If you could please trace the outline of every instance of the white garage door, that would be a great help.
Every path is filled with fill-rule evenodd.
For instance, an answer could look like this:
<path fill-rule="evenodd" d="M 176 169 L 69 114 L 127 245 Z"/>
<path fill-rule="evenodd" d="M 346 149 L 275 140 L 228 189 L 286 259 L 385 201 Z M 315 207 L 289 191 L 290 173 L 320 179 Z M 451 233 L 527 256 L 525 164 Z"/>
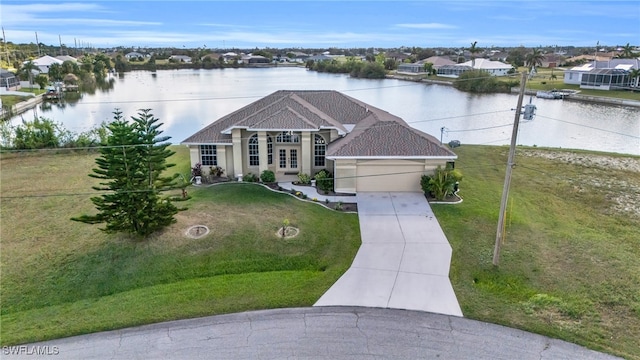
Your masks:
<path fill-rule="evenodd" d="M 404 160 L 388 161 L 390 160 L 373 160 L 357 164 L 357 175 L 356 190 L 359 192 L 373 191 L 420 192 L 420 179 L 425 167 L 424 163 L 420 163 Z"/>

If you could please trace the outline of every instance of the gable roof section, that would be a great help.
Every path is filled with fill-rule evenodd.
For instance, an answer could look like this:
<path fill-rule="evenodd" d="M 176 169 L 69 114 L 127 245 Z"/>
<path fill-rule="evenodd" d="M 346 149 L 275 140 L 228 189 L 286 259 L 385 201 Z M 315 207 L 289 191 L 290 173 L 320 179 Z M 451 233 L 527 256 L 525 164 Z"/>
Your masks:
<path fill-rule="evenodd" d="M 317 129 L 317 126 L 300 114 L 289 107 L 287 107 L 276 112 L 272 115 L 267 117 L 263 120 L 253 124 L 251 129 L 270 130 L 300 130 L 304 129 L 306 130 Z"/>
<path fill-rule="evenodd" d="M 330 159 L 343 158 L 376 158 L 380 159 L 387 158 L 441 158 L 456 159 L 457 155 L 444 146 L 440 145 L 439 141 L 434 137 L 409 126 L 403 120 L 392 115 L 386 119 L 381 121 L 378 114 L 372 114 L 369 124 L 359 124 L 354 131 L 344 138 L 329 144 L 326 157 Z"/>

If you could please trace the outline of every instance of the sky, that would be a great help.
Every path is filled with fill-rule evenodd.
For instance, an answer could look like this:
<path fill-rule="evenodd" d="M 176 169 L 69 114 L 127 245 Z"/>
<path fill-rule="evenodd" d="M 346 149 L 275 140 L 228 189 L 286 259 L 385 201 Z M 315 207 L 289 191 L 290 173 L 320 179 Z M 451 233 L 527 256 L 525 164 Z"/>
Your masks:
<path fill-rule="evenodd" d="M 119 1 L 107 0 L 60 1 L 0 0 L 0 18 L 6 40 L 15 43 L 35 43 L 37 34 L 39 42 L 49 45 L 63 44 L 69 47 L 88 45 L 95 47 L 128 47 L 245 48 L 336 48 L 374 47 L 378 48 L 411 47 L 468 47 L 476 40 L 478 47 L 551 46 L 615 46 L 627 44 L 640 45 L 640 1 L 518 1 L 302 1 Z"/>

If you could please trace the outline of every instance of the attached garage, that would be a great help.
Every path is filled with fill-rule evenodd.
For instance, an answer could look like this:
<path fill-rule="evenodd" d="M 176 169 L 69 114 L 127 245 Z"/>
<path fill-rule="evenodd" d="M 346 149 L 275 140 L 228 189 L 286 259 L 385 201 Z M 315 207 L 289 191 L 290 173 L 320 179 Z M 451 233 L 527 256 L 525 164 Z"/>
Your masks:
<path fill-rule="evenodd" d="M 389 191 L 408 192 L 421 191 L 420 184 L 420 179 L 425 170 L 425 165 L 424 160 L 420 161 L 404 160 L 359 160 L 356 166 L 356 187 L 358 192 L 377 191 Z"/>
<path fill-rule="evenodd" d="M 429 158 L 391 159 L 335 159 L 334 163 L 335 185 L 335 191 L 346 193 L 387 191 L 385 192 L 421 192 L 420 179 L 423 174 L 431 174 L 439 166 L 445 167 L 447 163 L 452 161 L 451 157 L 433 157 Z"/>

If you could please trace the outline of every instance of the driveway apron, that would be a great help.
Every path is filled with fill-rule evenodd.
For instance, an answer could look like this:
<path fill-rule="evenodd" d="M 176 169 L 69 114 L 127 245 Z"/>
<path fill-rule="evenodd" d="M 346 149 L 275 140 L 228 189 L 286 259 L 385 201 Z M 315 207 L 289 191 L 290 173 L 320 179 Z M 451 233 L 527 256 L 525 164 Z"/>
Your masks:
<path fill-rule="evenodd" d="M 357 194 L 358 212 L 362 244 L 350 268 L 318 301 L 314 306 L 359 306 L 416 310 L 458 316 L 463 316 L 448 276 L 452 251 L 449 243 L 423 194 L 419 193 L 383 192 L 365 192 Z"/>

